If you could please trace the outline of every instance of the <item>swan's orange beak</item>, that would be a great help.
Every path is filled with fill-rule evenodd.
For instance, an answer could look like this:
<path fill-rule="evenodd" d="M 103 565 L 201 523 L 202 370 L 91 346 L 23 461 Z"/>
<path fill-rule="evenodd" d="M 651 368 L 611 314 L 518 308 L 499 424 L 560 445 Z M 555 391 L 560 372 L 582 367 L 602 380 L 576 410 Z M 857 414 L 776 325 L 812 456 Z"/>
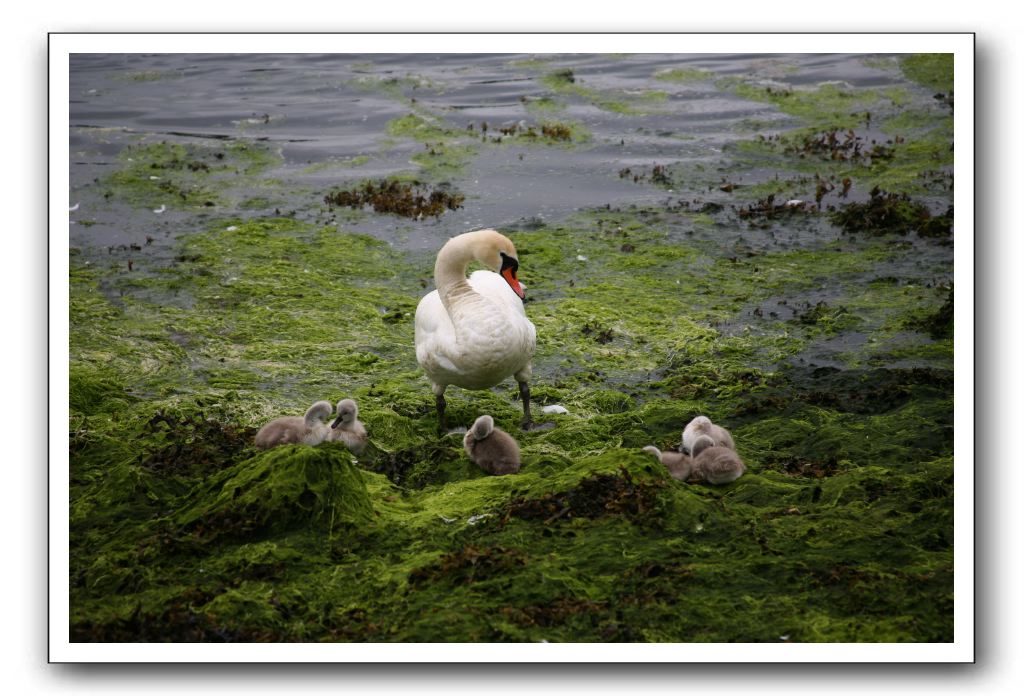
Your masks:
<path fill-rule="evenodd" d="M 525 293 L 517 278 L 518 261 L 513 257 L 508 255 L 503 252 L 500 252 L 502 263 L 500 269 L 500 274 L 522 301 L 525 299 Z"/>
<path fill-rule="evenodd" d="M 525 296 L 524 290 L 515 276 L 515 270 L 509 267 L 501 271 L 502 276 L 513 290 L 519 297 L 519 298 L 524 300 Z"/>

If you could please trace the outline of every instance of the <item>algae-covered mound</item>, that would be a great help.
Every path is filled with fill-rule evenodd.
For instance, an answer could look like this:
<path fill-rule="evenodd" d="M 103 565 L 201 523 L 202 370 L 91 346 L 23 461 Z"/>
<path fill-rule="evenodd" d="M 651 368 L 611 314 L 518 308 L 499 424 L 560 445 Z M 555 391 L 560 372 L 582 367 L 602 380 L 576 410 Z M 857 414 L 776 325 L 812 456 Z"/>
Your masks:
<path fill-rule="evenodd" d="M 349 526 L 365 526 L 373 515 L 364 482 L 352 463 L 346 448 L 335 444 L 325 444 L 315 448 L 301 445 L 288 445 L 267 451 L 221 472 L 193 493 L 194 501 L 175 516 L 174 522 L 184 530 L 204 539 L 214 539 L 224 535 L 238 537 L 277 533 L 296 528 L 325 530 L 329 532 Z"/>
<path fill-rule="evenodd" d="M 95 273 L 78 266 L 73 273 L 71 630 L 75 640 L 605 641 L 948 641 L 952 627 L 952 342 L 913 323 L 943 309 L 949 292 L 876 281 L 878 264 L 898 265 L 905 252 L 871 236 L 824 240 L 807 249 L 775 249 L 735 261 L 710 242 L 680 243 L 668 235 L 671 215 L 597 211 L 561 227 L 513 233 L 532 291 L 526 310 L 539 334 L 533 393 L 537 406 L 560 404 L 553 429 L 521 432 L 513 382 L 484 392 L 450 391 L 449 418 L 465 426 L 485 411 L 520 443 L 523 468 L 515 475 L 490 477 L 468 462 L 459 436 L 438 436 L 430 384 L 415 366 L 411 313 L 432 259 L 389 253 L 386 273 L 376 263 L 385 251 L 369 239 L 287 221 L 257 221 L 195 234 L 186 244 L 202 253 L 200 277 L 189 264 L 153 279 L 151 287 L 161 294 L 189 279 L 191 303 L 186 311 L 128 295 L 117 308 L 100 292 Z M 343 391 L 357 400 L 372 443 L 357 465 L 340 445 L 290 446 L 257 453 L 250 437 L 268 416 L 301 411 L 312 398 L 334 399 Z M 683 425 L 701 412 L 729 428 L 749 471 L 734 483 L 716 487 L 677 482 L 642 446 L 677 449 Z M 792 321 L 825 279 L 844 318 L 822 332 L 821 322 Z M 874 339 L 831 368 L 800 362 L 862 330 Z M 928 367 L 886 367 L 909 334 Z M 786 311 L 776 318 L 749 312 L 760 305 Z M 622 254 L 620 225 L 635 249 Z M 324 300 L 342 286 L 343 306 Z M 579 274 L 579 249 L 590 260 Z"/>
<path fill-rule="evenodd" d="M 684 91 L 760 102 L 754 112 L 773 116 L 730 127 L 722 150 L 698 132 L 680 141 L 680 159 L 671 165 L 637 159 L 619 174 L 644 195 L 633 206 L 616 200 L 542 219 L 528 191 L 509 219 L 487 219 L 480 161 L 497 156 L 500 171 L 542 156 L 589 168 L 595 159 L 573 160 L 582 135 L 573 122 L 490 126 L 442 106 L 448 98 L 416 80 L 362 84 L 414 113 L 387 122 L 390 144 L 365 152 L 382 166 L 360 185 L 351 171 L 335 180 L 348 191 L 323 204 L 323 182 L 299 191 L 282 184 L 295 162 L 261 177 L 279 156 L 262 145 L 139 143 L 120 155 L 115 173 L 94 183 L 99 195 L 135 206 L 156 206 L 172 193 L 182 202 L 157 218 L 173 233 L 131 249 L 132 267 L 111 248 L 83 246 L 70 256 L 69 527 L 69 629 L 75 641 L 427 641 L 916 642 L 953 640 L 954 427 L 951 104 L 935 103 L 931 89 L 951 89 L 950 61 L 933 56 L 891 63 L 924 86 L 812 85 L 817 69 L 783 89 L 750 75 L 733 80 L 684 66 L 654 75 L 674 90 L 670 100 L 616 88 L 580 63 L 517 62 L 525 80 L 498 81 L 503 98 L 522 85 L 524 110 L 586 109 L 598 147 L 655 134 L 639 124 L 644 114 L 688 103 Z M 446 414 L 452 426 L 467 426 L 484 413 L 518 441 L 522 466 L 515 475 L 489 476 L 468 460 L 459 433 L 438 435 L 434 394 L 414 355 L 414 313 L 429 290 L 437 251 L 453 229 L 480 219 L 504 231 L 516 245 L 537 339 L 531 387 L 535 418 L 553 427 L 523 432 L 515 380 L 479 392 L 450 388 Z M 337 443 L 256 450 L 252 436 L 272 418 L 342 398 L 356 399 L 371 442 L 357 458 Z M 683 426 L 701 413 L 729 429 L 748 472 L 722 487 L 678 482 L 643 446 L 677 451 Z M 361 209 L 366 193 L 395 199 L 414 214 L 399 222 L 386 210 Z M 458 194 L 457 205 L 424 212 L 431 190 Z M 387 168 L 408 155 L 428 189 Z"/>

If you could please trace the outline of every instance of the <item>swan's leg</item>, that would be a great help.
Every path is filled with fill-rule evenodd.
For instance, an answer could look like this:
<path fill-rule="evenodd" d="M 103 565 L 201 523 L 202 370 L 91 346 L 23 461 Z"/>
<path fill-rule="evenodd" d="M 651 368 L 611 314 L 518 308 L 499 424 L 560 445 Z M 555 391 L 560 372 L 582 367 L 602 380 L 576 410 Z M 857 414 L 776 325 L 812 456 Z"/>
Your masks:
<path fill-rule="evenodd" d="M 524 417 L 521 426 L 523 430 L 546 429 L 554 426 L 550 423 L 542 424 L 538 426 L 533 423 L 530 408 L 530 391 L 529 384 L 532 374 L 532 364 L 529 363 L 513 376 L 519 384 L 520 397 L 522 401 Z"/>
<path fill-rule="evenodd" d="M 521 425 L 523 430 L 529 430 L 533 427 L 533 423 L 530 410 L 530 390 L 528 381 L 518 381 L 520 394 L 523 405 L 524 418 Z"/>
<path fill-rule="evenodd" d="M 447 429 L 445 416 L 446 402 L 444 397 L 445 385 L 434 384 L 433 389 L 435 396 L 435 400 L 438 417 L 438 432 L 442 433 Z"/>

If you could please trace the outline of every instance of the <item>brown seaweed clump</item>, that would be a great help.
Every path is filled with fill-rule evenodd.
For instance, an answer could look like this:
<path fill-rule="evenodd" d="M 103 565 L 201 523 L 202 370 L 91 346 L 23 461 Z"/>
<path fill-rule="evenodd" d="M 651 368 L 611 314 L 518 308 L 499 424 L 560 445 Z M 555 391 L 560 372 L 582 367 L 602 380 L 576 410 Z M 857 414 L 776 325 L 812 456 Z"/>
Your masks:
<path fill-rule="evenodd" d="M 834 161 L 845 161 L 871 164 L 878 161 L 889 161 L 893 155 L 893 145 L 901 142 L 901 136 L 884 144 L 880 144 L 875 141 L 868 142 L 864 137 L 858 135 L 851 129 L 844 131 L 832 129 L 828 131 L 804 135 L 802 139 L 786 147 L 785 152 L 803 158 L 808 155 Z"/>
<path fill-rule="evenodd" d="M 418 182 L 407 183 L 392 179 L 385 179 L 377 182 L 367 181 L 350 190 L 342 190 L 327 194 L 323 201 L 330 207 L 349 207 L 357 209 L 370 204 L 375 212 L 392 214 L 413 219 L 419 219 L 425 217 L 438 217 L 447 211 L 461 208 L 464 201 L 464 194 L 449 192 L 440 188 L 429 191 Z"/>
<path fill-rule="evenodd" d="M 541 132 L 543 136 L 552 140 L 562 140 L 567 141 L 571 140 L 572 134 L 571 129 L 567 126 L 555 123 L 553 124 L 544 124 L 541 128 Z"/>
<path fill-rule="evenodd" d="M 949 288 L 946 300 L 936 312 L 916 321 L 910 323 L 911 327 L 926 332 L 935 340 L 952 337 L 954 328 L 954 288 Z"/>
<path fill-rule="evenodd" d="M 947 237 L 951 235 L 953 223 L 953 211 L 950 206 L 943 215 L 933 216 L 925 205 L 910 199 L 908 195 L 882 192 L 877 186 L 870 191 L 870 200 L 860 203 L 850 203 L 842 206 L 841 209 L 831 214 L 831 221 L 846 232 L 860 232 L 872 235 L 895 233 L 904 235 L 912 231 L 923 237 Z"/>

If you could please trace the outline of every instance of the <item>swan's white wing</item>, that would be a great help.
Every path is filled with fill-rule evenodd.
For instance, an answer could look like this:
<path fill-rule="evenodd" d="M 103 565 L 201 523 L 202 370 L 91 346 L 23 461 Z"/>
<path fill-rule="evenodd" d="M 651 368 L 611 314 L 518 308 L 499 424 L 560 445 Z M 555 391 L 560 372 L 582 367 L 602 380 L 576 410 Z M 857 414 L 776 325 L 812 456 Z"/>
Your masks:
<path fill-rule="evenodd" d="M 415 340 L 417 361 L 436 382 L 439 370 L 448 371 L 457 369 L 446 355 L 446 346 L 454 346 L 454 328 L 436 290 L 422 298 L 417 308 L 415 319 Z"/>
<path fill-rule="evenodd" d="M 487 388 L 517 373 L 530 362 L 535 348 L 535 328 L 525 316 L 521 301 L 500 275 L 487 271 L 477 271 L 467 280 L 474 292 L 463 294 L 446 309 L 437 292 L 431 292 L 421 300 L 416 312 L 415 335 L 417 360 L 434 382 L 441 385 L 454 384 L 468 388 Z"/>
<path fill-rule="evenodd" d="M 523 302 L 500 275 L 489 271 L 480 270 L 472 273 L 468 279 L 470 286 L 487 299 L 496 303 L 514 316 L 526 317 Z"/>
<path fill-rule="evenodd" d="M 497 339 L 511 342 L 515 347 L 515 352 L 522 356 L 522 366 L 530 360 L 535 350 L 536 340 L 535 327 L 525 314 L 523 302 L 500 275 L 489 271 L 475 271 L 468 279 L 470 285 L 482 296 L 502 309 L 503 319 L 497 331 Z"/>

